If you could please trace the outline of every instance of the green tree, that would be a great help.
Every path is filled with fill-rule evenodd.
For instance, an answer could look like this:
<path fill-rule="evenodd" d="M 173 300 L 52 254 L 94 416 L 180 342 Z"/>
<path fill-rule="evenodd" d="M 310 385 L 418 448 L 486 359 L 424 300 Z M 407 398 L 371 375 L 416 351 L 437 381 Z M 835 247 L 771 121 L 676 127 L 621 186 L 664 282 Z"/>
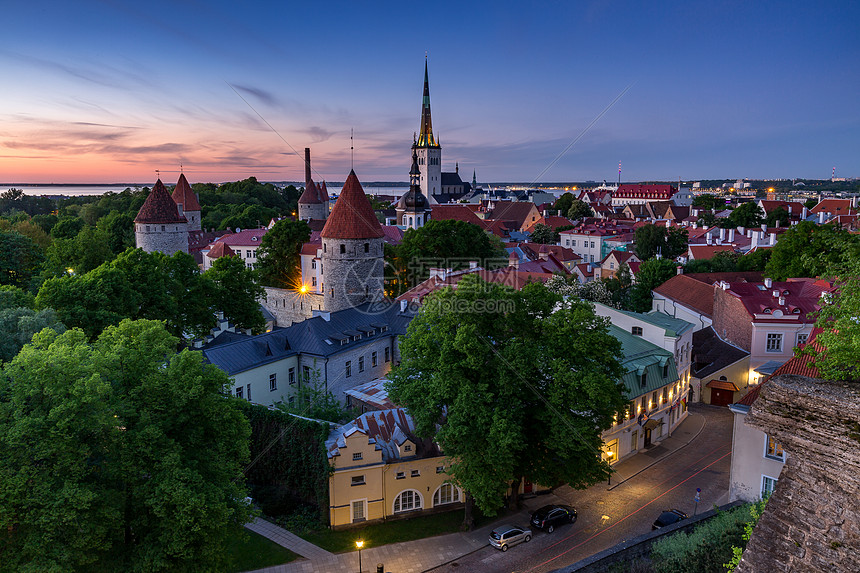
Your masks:
<path fill-rule="evenodd" d="M 688 239 L 688 230 L 682 227 L 673 227 L 667 228 L 663 225 L 648 224 L 637 228 L 634 235 L 634 251 L 639 258 L 644 261 L 659 254 L 666 259 L 674 259 L 687 251 Z"/>
<path fill-rule="evenodd" d="M 249 329 L 257 333 L 263 330 L 265 324 L 265 320 L 260 310 L 259 300 L 265 295 L 264 289 L 259 285 L 257 273 L 247 267 L 239 256 L 217 258 L 211 268 L 203 273 L 204 278 L 210 280 L 214 285 L 215 289 L 212 300 L 215 309 L 222 311 L 227 319 L 241 329 Z"/>
<path fill-rule="evenodd" d="M 728 224 L 727 228 L 738 227 L 743 227 L 747 228 L 760 226 L 764 220 L 764 211 L 759 207 L 757 203 L 751 201 L 742 204 L 735 208 L 728 217 Z"/>
<path fill-rule="evenodd" d="M 557 244 L 559 240 L 559 234 L 551 227 L 542 223 L 535 224 L 534 230 L 531 234 L 531 241 L 540 244 Z"/>
<path fill-rule="evenodd" d="M 757 250 L 742 256 L 737 260 L 737 271 L 765 271 L 766 266 L 772 254 L 772 249 L 757 249 Z"/>
<path fill-rule="evenodd" d="M 89 272 L 104 263 L 113 260 L 115 255 L 110 246 L 108 234 L 105 230 L 90 226 L 83 226 L 75 237 L 68 239 L 56 238 L 46 251 L 46 269 L 55 276 L 59 276 L 69 269 L 78 274 Z"/>
<path fill-rule="evenodd" d="M 399 279 L 403 284 L 405 290 L 429 278 L 429 268 L 442 267 L 457 269 L 467 268 L 470 261 L 476 261 L 485 268 L 496 268 L 507 265 L 508 257 L 503 245 L 495 236 L 489 234 L 479 227 L 468 222 L 453 220 L 432 220 L 420 228 L 407 230 L 401 243 L 396 249 L 395 264 Z"/>
<path fill-rule="evenodd" d="M 572 205 L 575 198 L 573 194 L 569 192 L 566 192 L 557 199 L 552 208 L 557 211 L 559 215 L 564 216 L 570 211 Z"/>
<path fill-rule="evenodd" d="M 79 329 L 59 334 L 46 328 L 4 368 L 0 386 L 0 527 L 6 533 L 0 540 L 4 569 L 24 572 L 85 570 L 124 571 L 180 571 L 223 570 L 226 566 L 226 542 L 242 533 L 250 513 L 241 468 L 248 458 L 249 425 L 235 400 L 224 397 L 229 385 L 226 374 L 203 361 L 200 352 L 174 352 L 177 341 L 156 321 L 126 321 L 105 331 L 93 345 Z"/>
<path fill-rule="evenodd" d="M 38 273 L 44 256 L 36 244 L 29 238 L 15 231 L 8 232 L 0 230 L 0 285 L 10 285 L 26 289 L 30 286 L 31 279 Z"/>
<path fill-rule="evenodd" d="M 832 225 L 820 225 L 805 221 L 791 227 L 784 233 L 780 235 L 765 268 L 766 275 L 775 280 L 783 280 L 794 277 L 815 277 L 823 275 L 829 271 L 844 267 L 847 262 L 860 256 L 860 238 Z"/>
<path fill-rule="evenodd" d="M 129 214 L 113 211 L 99 222 L 99 226 L 105 229 L 107 237 L 107 246 L 113 253 L 117 255 L 123 252 L 128 248 L 135 248 L 136 242 L 134 227 L 134 217 Z"/>
<path fill-rule="evenodd" d="M 56 239 L 72 239 L 77 236 L 77 235 L 85 225 L 84 221 L 76 217 L 63 217 L 51 229 L 51 235 Z"/>
<path fill-rule="evenodd" d="M 804 206 L 808 208 L 806 209 L 811 209 L 815 207 L 819 202 L 819 200 L 814 198 L 809 198 L 811 199 L 807 199 L 804 203 Z"/>
<path fill-rule="evenodd" d="M 623 372 L 619 363 L 620 343 L 608 333 L 606 320 L 596 317 L 590 304 L 571 297 L 564 299 L 537 282 L 528 284 L 520 291 L 481 281 L 477 276 L 468 276 L 459 282 L 457 290 L 445 289 L 427 298 L 422 311 L 410 324 L 401 345 L 402 363 L 392 371 L 388 388 L 393 401 L 407 407 L 415 421 L 417 435 L 434 438 L 451 461 L 449 474 L 467 493 L 465 526 L 471 526 L 471 498 L 485 514 L 493 515 L 501 505 L 509 485 L 515 493 L 522 478 L 541 484 L 568 483 L 579 489 L 606 479 L 610 468 L 599 459 L 602 430 L 611 426 L 614 416 L 623 414 L 627 404 L 620 378 Z"/>
<path fill-rule="evenodd" d="M 567 217 L 572 220 L 578 220 L 593 216 L 594 212 L 588 203 L 578 199 L 574 199 L 571 203 L 571 205 L 566 213 Z"/>
<path fill-rule="evenodd" d="M 693 207 L 714 211 L 725 208 L 726 203 L 725 200 L 712 194 L 702 194 L 694 198 L 692 204 Z"/>
<path fill-rule="evenodd" d="M 779 206 L 767 214 L 764 222 L 769 227 L 777 227 L 775 226 L 787 227 L 789 224 L 790 217 L 788 212 L 783 206 Z"/>
<path fill-rule="evenodd" d="M 653 258 L 642 262 L 636 275 L 636 281 L 631 290 L 630 303 L 631 310 L 638 312 L 647 312 L 651 310 L 652 290 L 668 280 L 677 273 L 676 263 L 669 259 L 661 259 Z"/>
<path fill-rule="evenodd" d="M 277 222 L 261 239 L 258 251 L 257 269 L 260 275 L 260 282 L 266 286 L 291 289 L 295 289 L 301 286 L 300 252 L 303 244 L 309 240 L 311 231 L 306 221 L 295 221 L 286 219 Z"/>
<path fill-rule="evenodd" d="M 0 364 L 9 361 L 14 358 L 25 344 L 29 343 L 33 336 L 45 328 L 49 328 L 60 333 L 66 330 L 64 325 L 57 320 L 56 313 L 51 309 L 44 309 L 38 312 L 26 307 L 14 307 L 0 310 L 0 330 L 3 334 L 0 338 Z"/>
<path fill-rule="evenodd" d="M 29 292 L 17 287 L 9 285 L 0 285 L 0 310 L 5 310 L 11 308 L 18 308 L 20 307 L 33 309 L 35 303 L 35 296 Z"/>

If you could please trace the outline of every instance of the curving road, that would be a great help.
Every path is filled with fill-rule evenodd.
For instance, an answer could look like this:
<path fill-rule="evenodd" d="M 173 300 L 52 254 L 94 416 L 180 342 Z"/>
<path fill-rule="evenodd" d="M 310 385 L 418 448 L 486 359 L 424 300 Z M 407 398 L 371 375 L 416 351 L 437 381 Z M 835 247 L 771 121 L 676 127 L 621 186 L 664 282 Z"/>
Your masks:
<path fill-rule="evenodd" d="M 531 542 L 512 547 L 506 554 L 488 546 L 453 562 L 431 570 L 435 572 L 496 572 L 545 573 L 564 567 L 624 541 L 650 531 L 651 523 L 664 509 L 677 508 L 689 514 L 726 503 L 729 481 L 732 427 L 732 414 L 728 409 L 694 404 L 690 415 L 665 443 L 638 455 L 637 459 L 618 462 L 611 487 L 605 484 L 578 491 L 563 485 L 544 499 L 538 498 L 541 503 L 564 502 L 576 507 L 579 515 L 576 524 L 562 526 L 551 534 L 537 532 Z M 696 488 L 701 488 L 701 502 L 696 506 L 694 499 Z"/>

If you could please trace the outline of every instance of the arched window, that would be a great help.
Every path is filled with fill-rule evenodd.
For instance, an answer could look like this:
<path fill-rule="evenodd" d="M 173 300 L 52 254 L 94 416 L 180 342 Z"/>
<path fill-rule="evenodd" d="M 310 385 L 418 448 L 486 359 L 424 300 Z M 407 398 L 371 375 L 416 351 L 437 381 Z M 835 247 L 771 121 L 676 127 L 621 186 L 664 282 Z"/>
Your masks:
<path fill-rule="evenodd" d="M 460 498 L 459 489 L 451 483 L 444 483 L 435 492 L 433 496 L 433 507 L 441 505 L 459 502 Z"/>
<path fill-rule="evenodd" d="M 421 494 L 415 490 L 406 490 L 402 492 L 395 498 L 393 508 L 393 513 L 396 513 L 421 509 L 422 507 L 422 501 Z"/>

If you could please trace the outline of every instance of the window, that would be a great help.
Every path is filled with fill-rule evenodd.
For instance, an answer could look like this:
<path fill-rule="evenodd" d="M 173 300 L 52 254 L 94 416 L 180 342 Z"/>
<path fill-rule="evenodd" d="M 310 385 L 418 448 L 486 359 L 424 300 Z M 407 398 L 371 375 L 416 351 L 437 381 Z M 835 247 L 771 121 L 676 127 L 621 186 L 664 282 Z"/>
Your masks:
<path fill-rule="evenodd" d="M 766 350 L 768 352 L 782 352 L 782 339 L 783 335 L 780 333 L 771 333 L 767 335 Z"/>
<path fill-rule="evenodd" d="M 353 461 L 357 461 L 362 460 L 363 456 L 362 452 L 354 452 L 352 456 Z"/>
<path fill-rule="evenodd" d="M 641 375 L 640 380 L 640 387 L 645 387 L 647 383 L 647 372 L 643 372 Z M 643 397 L 643 401 L 644 403 L 644 399 Z"/>
<path fill-rule="evenodd" d="M 662 374 L 663 378 L 667 378 L 668 377 L 669 367 L 668 360 L 667 363 L 663 365 L 663 370 Z"/>
<path fill-rule="evenodd" d="M 436 473 L 439 474 L 446 472 L 444 466 L 437 466 L 436 469 Z"/>
<path fill-rule="evenodd" d="M 596 242 L 592 241 L 590 243 L 590 248 L 595 248 L 595 243 Z"/>
<path fill-rule="evenodd" d="M 351 375 L 352 371 L 351 366 L 351 361 L 346 361 L 345 366 L 345 375 L 347 378 L 352 376 Z"/>
<path fill-rule="evenodd" d="M 801 346 L 807 342 L 808 337 L 808 333 L 798 333 L 797 335 L 797 339 L 796 346 Z"/>
<path fill-rule="evenodd" d="M 365 500 L 360 500 L 358 501 L 353 501 L 352 504 L 353 522 L 360 522 L 365 521 Z"/>
<path fill-rule="evenodd" d="M 238 386 L 237 388 L 236 386 L 236 397 L 239 398 L 243 398 L 243 388 L 242 386 Z"/>
<path fill-rule="evenodd" d="M 762 478 L 762 484 L 761 497 L 763 498 L 768 497 L 774 490 L 778 479 L 763 475 Z"/>
<path fill-rule="evenodd" d="M 615 266 L 615 263 L 614 262 L 610 262 L 610 270 L 614 270 Z"/>
<path fill-rule="evenodd" d="M 365 253 L 369 253 L 369 243 L 364 243 L 364 251 Z M 411 220 L 410 221 L 411 223 Z"/>
<path fill-rule="evenodd" d="M 576 245 L 576 241 L 575 239 L 571 241 L 571 246 L 578 246 Z"/>
<path fill-rule="evenodd" d="M 384 350 L 384 362 L 386 362 L 386 363 L 390 361 L 390 350 L 387 346 Z"/>
<path fill-rule="evenodd" d="M 401 471 L 400 472 L 396 472 L 395 477 L 395 479 L 405 479 L 405 472 Z"/>
<path fill-rule="evenodd" d="M 270 391 L 274 391 L 277 390 L 277 377 L 276 373 L 273 373 L 269 375 L 270 389 Z"/>
<path fill-rule="evenodd" d="M 664 387 L 662 391 L 661 402 L 661 404 L 666 404 L 668 401 L 668 387 Z"/>
<path fill-rule="evenodd" d="M 310 379 L 310 373 L 309 366 L 303 366 L 303 381 L 307 383 Z"/>
<path fill-rule="evenodd" d="M 640 405 L 639 409 L 640 411 L 644 411 L 646 406 L 646 399 L 643 395 L 640 399 Z"/>
<path fill-rule="evenodd" d="M 410 444 L 405 444 L 404 447 L 404 451 L 407 452 L 411 452 L 412 450 L 412 445 Z"/>
<path fill-rule="evenodd" d="M 251 384 L 247 384 L 246 388 L 247 392 L 247 397 L 248 401 L 251 401 L 252 400 L 251 393 Z"/>
<path fill-rule="evenodd" d="M 342 244 L 340 246 L 340 252 L 341 254 L 345 254 L 345 246 L 346 245 Z"/>
<path fill-rule="evenodd" d="M 394 502 L 393 512 L 395 513 L 408 511 L 412 510 L 421 509 L 421 498 L 419 493 L 414 490 L 407 490 L 398 495 Z"/>
<path fill-rule="evenodd" d="M 364 485 L 365 483 L 365 476 L 363 475 L 360 475 L 356 476 L 352 476 L 351 479 L 351 486 Z"/>
<path fill-rule="evenodd" d="M 768 435 L 766 441 L 765 457 L 781 461 L 785 461 L 785 455 L 782 447 L 780 443 L 776 441 L 773 437 Z"/>
<path fill-rule="evenodd" d="M 317 279 L 314 275 L 314 277 L 312 277 L 312 286 L 315 287 L 317 286 Z"/>
<path fill-rule="evenodd" d="M 654 391 L 652 395 L 651 402 L 651 407 L 654 408 L 657 406 L 658 395 L 657 391 Z"/>
<path fill-rule="evenodd" d="M 420 477 L 420 470 L 414 469 L 412 470 L 411 471 L 411 477 Z"/>
<path fill-rule="evenodd" d="M 363 372 L 364 370 L 364 357 L 362 356 L 363 357 L 359 357 L 358 362 L 359 372 Z"/>
<path fill-rule="evenodd" d="M 435 506 L 459 502 L 459 489 L 452 484 L 447 483 L 441 485 L 434 494 L 433 499 L 433 506 Z"/>
<path fill-rule="evenodd" d="M 314 271 L 317 267 L 316 261 L 312 261 L 311 264 L 311 269 L 314 269 Z"/>
<path fill-rule="evenodd" d="M 631 333 L 636 336 L 642 336 L 643 332 L 643 331 L 642 327 L 637 326 L 633 326 L 631 329 Z"/>
<path fill-rule="evenodd" d="M 375 350 L 371 355 L 371 365 L 372 367 L 376 367 L 378 362 L 378 358 L 377 353 Z"/>

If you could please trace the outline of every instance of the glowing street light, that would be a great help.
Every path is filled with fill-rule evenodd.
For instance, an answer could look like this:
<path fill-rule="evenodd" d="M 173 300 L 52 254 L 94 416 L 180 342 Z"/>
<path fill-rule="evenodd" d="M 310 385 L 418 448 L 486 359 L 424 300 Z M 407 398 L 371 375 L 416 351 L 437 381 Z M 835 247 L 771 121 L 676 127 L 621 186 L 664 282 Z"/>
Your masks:
<path fill-rule="evenodd" d="M 359 564 L 359 573 L 361 573 L 362 569 L 361 560 L 361 550 L 364 544 L 364 540 L 356 540 L 355 544 L 358 550 Z"/>
<path fill-rule="evenodd" d="M 608 480 L 608 486 L 611 486 L 611 475 L 612 471 L 611 466 L 613 456 L 614 458 L 614 453 L 612 450 L 608 450 L 606 454 L 610 468 Z"/>
<path fill-rule="evenodd" d="M 300 288 L 299 289 L 300 294 L 307 294 L 308 290 L 309 290 L 307 286 L 308 285 L 302 284 Z"/>

